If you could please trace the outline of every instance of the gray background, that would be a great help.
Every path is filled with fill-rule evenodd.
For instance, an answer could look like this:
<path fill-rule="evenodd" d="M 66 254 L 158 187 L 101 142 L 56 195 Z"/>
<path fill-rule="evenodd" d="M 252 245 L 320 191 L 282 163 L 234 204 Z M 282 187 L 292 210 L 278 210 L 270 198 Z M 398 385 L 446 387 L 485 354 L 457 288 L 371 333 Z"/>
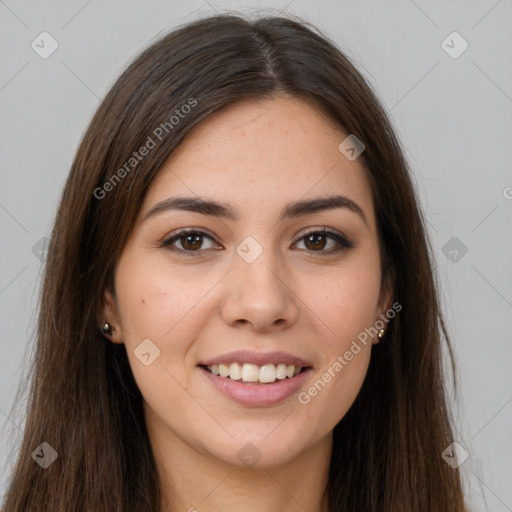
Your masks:
<path fill-rule="evenodd" d="M 31 350 L 42 265 L 38 248 L 49 232 L 60 192 L 82 134 L 99 102 L 128 61 L 159 34 L 196 17 L 230 9 L 249 14 L 257 8 L 274 14 L 282 9 L 310 20 L 343 48 L 376 90 L 390 116 L 405 149 L 427 218 L 437 265 L 445 313 L 457 356 L 461 389 L 460 401 L 451 405 L 460 429 L 456 439 L 471 455 L 462 465 L 474 510 L 512 511 L 512 427 L 512 348 L 510 326 L 512 307 L 512 171 L 512 0 L 446 1 L 407 0 L 379 2 L 363 1 L 271 1 L 263 2 L 193 1 L 181 2 L 103 1 L 33 2 L 0 0 L 0 153 L 0 227 L 2 263 L 0 267 L 0 313 L 2 325 L 0 368 L 1 477 L 0 490 L 4 492 L 12 451 L 23 427 L 23 399 L 12 412 L 18 383 L 23 381 Z M 60 46 L 51 56 L 44 60 L 30 46 L 42 31 L 48 31 Z M 469 48 L 457 58 L 449 57 L 440 44 L 455 30 L 469 43 Z M 461 44 L 449 42 L 457 50 Z"/>

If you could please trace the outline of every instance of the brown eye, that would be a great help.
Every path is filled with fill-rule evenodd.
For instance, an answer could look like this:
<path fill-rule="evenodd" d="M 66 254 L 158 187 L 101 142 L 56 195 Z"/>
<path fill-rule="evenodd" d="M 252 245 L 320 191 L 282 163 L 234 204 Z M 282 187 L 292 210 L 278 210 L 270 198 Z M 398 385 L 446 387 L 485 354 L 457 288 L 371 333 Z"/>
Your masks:
<path fill-rule="evenodd" d="M 195 252 L 199 253 L 203 250 L 213 248 L 214 244 L 212 237 L 200 231 L 194 230 L 186 230 L 179 232 L 162 242 L 160 246 L 173 250 L 191 253 Z M 204 247 L 205 240 L 210 240 L 210 247 Z M 175 246 L 178 241 L 180 246 Z"/>
<path fill-rule="evenodd" d="M 200 248 L 202 244 L 202 235 L 198 234 L 186 234 L 188 235 L 183 235 L 179 237 L 182 247 L 187 250 L 195 250 Z"/>
<path fill-rule="evenodd" d="M 315 231 L 311 231 L 304 236 L 300 238 L 299 243 L 303 242 L 306 249 L 311 252 L 316 252 L 328 254 L 337 252 L 354 247 L 354 244 L 342 235 L 340 234 L 324 230 L 319 230 Z"/>
<path fill-rule="evenodd" d="M 317 250 L 318 249 L 322 250 L 325 247 L 326 243 L 326 236 L 320 233 L 316 234 L 317 233 L 304 237 L 306 247 L 309 249 Z"/>

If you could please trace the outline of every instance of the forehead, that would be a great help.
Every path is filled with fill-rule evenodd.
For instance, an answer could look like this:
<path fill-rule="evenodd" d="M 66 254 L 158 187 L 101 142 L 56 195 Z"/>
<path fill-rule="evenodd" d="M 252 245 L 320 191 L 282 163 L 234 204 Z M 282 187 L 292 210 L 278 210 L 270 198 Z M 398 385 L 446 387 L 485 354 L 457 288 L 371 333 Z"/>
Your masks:
<path fill-rule="evenodd" d="M 200 196 L 231 204 L 243 215 L 258 212 L 277 213 L 283 204 L 303 199 L 336 194 L 346 195 L 358 203 L 364 210 L 371 224 L 373 221 L 373 207 L 370 186 L 361 160 L 350 161 L 339 151 L 338 146 L 348 135 L 314 105 L 301 99 L 290 97 L 240 102 L 213 115 L 194 130 L 172 154 L 157 175 L 148 192 L 143 210 L 171 195 Z"/>

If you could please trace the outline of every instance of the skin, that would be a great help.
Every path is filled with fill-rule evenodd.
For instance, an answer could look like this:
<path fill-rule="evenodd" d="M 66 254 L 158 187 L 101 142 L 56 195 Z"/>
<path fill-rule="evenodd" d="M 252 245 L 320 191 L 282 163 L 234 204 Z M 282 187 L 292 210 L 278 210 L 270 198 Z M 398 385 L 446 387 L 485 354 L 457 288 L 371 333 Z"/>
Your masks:
<path fill-rule="evenodd" d="M 282 96 L 276 99 L 238 103 L 210 117 L 172 154 L 149 188 L 141 212 L 115 270 L 115 294 L 106 290 L 104 316 L 115 328 L 112 342 L 125 343 L 133 374 L 144 398 L 145 418 L 164 493 L 161 510 L 256 511 L 328 511 L 324 495 L 332 446 L 332 431 L 354 402 L 366 375 L 374 337 L 361 350 L 307 405 L 300 404 L 296 394 L 277 405 L 265 407 L 240 406 L 216 390 L 197 366 L 200 361 L 243 348 L 260 352 L 284 350 L 310 361 L 314 369 L 301 391 L 307 390 L 347 350 L 360 332 L 373 325 L 391 305 L 391 288 L 381 289 L 381 270 L 374 208 L 370 187 L 359 158 L 350 162 L 337 148 L 346 135 L 311 104 L 297 98 Z M 232 205 L 240 217 L 235 221 L 189 211 L 169 210 L 143 220 L 146 213 L 159 201 L 175 195 L 207 198 Z M 338 194 L 345 195 L 361 206 L 367 222 L 347 208 L 336 208 L 279 221 L 279 213 L 286 203 Z M 344 234 L 355 246 L 328 253 L 339 246 L 335 239 L 320 237 L 320 249 L 304 240 L 306 228 L 323 228 Z M 178 229 L 195 227 L 213 235 L 187 244 L 186 236 L 173 242 L 175 250 L 158 245 Z M 149 366 L 143 365 L 133 352 L 143 339 L 151 339 L 161 353 Z M 250 235 L 264 250 L 252 264 L 238 256 L 236 247 Z M 254 467 L 245 467 L 236 453 L 249 442 L 256 446 L 262 457 Z"/>

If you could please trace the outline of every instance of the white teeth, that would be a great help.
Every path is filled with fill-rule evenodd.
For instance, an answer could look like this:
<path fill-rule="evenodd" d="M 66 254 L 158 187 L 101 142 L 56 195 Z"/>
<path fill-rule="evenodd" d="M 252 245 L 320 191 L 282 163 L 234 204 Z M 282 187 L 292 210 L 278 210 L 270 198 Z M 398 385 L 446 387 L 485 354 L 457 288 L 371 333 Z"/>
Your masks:
<path fill-rule="evenodd" d="M 242 367 L 237 363 L 231 363 L 230 368 L 229 377 L 233 380 L 240 380 L 242 377 Z"/>
<path fill-rule="evenodd" d="M 286 368 L 287 368 L 286 364 L 278 364 L 277 366 L 276 375 L 277 379 L 281 379 L 281 380 L 286 378 Z"/>
<path fill-rule="evenodd" d="M 243 364 L 235 363 L 229 364 L 222 364 L 207 366 L 208 370 L 215 375 L 219 375 L 224 378 L 228 377 L 233 380 L 241 380 L 244 382 L 251 382 L 272 383 L 277 379 L 282 380 L 286 378 L 290 378 L 300 373 L 302 369 L 300 366 L 288 365 L 281 363 L 277 365 L 272 364 L 268 364 L 260 366 L 246 363 Z"/>
<path fill-rule="evenodd" d="M 223 364 L 219 364 L 219 368 L 220 376 L 223 377 L 228 377 L 230 368 L 226 365 Z"/>
<path fill-rule="evenodd" d="M 257 382 L 259 379 L 259 372 L 258 367 L 257 365 L 249 364 L 243 364 L 242 369 L 242 380 L 245 382 Z"/>
<path fill-rule="evenodd" d="M 269 364 L 261 367 L 259 371 L 259 378 L 260 382 L 266 383 L 270 383 L 275 381 L 276 379 L 276 368 L 274 364 Z"/>

